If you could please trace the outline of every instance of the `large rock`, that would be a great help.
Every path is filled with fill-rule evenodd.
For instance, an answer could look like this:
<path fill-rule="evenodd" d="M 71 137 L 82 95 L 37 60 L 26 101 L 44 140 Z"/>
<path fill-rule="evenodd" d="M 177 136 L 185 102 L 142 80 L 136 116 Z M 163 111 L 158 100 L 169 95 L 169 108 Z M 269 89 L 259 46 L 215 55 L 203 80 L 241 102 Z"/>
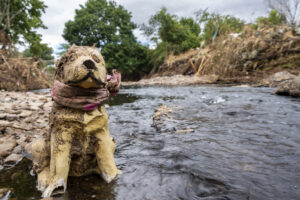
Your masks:
<path fill-rule="evenodd" d="M 289 80 L 285 81 L 278 85 L 278 86 L 274 92 L 275 93 L 279 95 L 284 95 L 296 97 L 300 97 L 300 76 L 299 76 Z"/>
<path fill-rule="evenodd" d="M 282 72 L 278 72 L 272 75 L 265 80 L 264 79 L 263 84 L 266 84 L 272 87 L 275 87 L 279 85 L 279 84 L 288 80 L 294 79 L 296 76 L 286 71 L 280 71 Z"/>

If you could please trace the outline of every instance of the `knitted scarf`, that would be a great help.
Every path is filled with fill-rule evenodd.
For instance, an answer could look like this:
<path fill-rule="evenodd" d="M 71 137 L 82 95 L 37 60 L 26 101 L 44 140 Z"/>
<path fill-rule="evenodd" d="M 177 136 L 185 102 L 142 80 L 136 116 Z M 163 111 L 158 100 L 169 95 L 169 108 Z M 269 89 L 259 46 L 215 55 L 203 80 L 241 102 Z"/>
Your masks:
<path fill-rule="evenodd" d="M 90 111 L 93 110 L 106 100 L 107 100 L 110 95 L 115 95 L 119 90 L 120 85 L 121 81 L 121 74 L 113 70 L 113 76 L 107 75 L 107 88 L 98 89 L 94 88 L 86 88 L 88 89 L 68 85 L 56 80 L 51 91 L 51 95 L 53 100 L 57 103 L 63 106 L 72 108 L 79 109 L 86 111 Z"/>

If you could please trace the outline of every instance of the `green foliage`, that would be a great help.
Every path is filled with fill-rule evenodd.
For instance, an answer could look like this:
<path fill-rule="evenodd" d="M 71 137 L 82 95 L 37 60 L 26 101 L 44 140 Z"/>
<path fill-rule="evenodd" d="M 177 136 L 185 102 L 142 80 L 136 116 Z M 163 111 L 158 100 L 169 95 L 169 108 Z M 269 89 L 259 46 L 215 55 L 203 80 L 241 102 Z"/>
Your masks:
<path fill-rule="evenodd" d="M 59 44 L 58 48 L 59 52 L 58 51 L 57 55 L 62 56 L 67 50 L 67 49 L 71 47 L 71 45 L 67 43 L 61 43 L 63 44 Z"/>
<path fill-rule="evenodd" d="M 39 44 L 41 40 L 41 35 L 36 33 L 35 29 L 40 28 L 47 28 L 43 24 L 41 17 L 42 13 L 44 13 L 46 7 L 44 3 L 40 0 L 0 0 L 0 32 L 5 33 L 5 41 L 0 41 L 0 43 L 4 46 L 11 43 L 15 44 L 18 43 L 23 44 L 23 42 L 19 39 L 23 37 L 25 41 L 29 43 L 32 55 L 39 55 L 43 49 Z"/>
<path fill-rule="evenodd" d="M 26 57 L 32 57 L 36 56 L 44 60 L 52 60 L 55 58 L 51 55 L 53 54 L 53 49 L 46 44 L 42 43 L 35 43 L 29 48 L 24 50 L 23 52 L 23 56 Z"/>
<path fill-rule="evenodd" d="M 287 63 L 283 65 L 281 65 L 281 67 L 286 69 L 290 69 L 295 68 L 292 66 L 295 66 L 291 63 Z"/>
<path fill-rule="evenodd" d="M 199 24 L 197 24 L 193 18 L 179 18 L 175 15 L 168 13 L 166 8 L 163 8 L 150 18 L 149 22 L 149 26 L 143 24 L 141 28 L 146 36 L 150 37 L 152 41 L 156 43 L 156 47 L 155 50 L 151 51 L 151 62 L 154 66 L 152 70 L 152 73 L 156 71 L 157 67 L 162 64 L 165 58 L 171 53 L 178 54 L 182 52 L 186 51 L 192 48 L 200 47 L 200 39 L 199 35 L 201 30 Z"/>
<path fill-rule="evenodd" d="M 241 32 L 244 26 L 245 22 L 242 20 L 233 16 L 229 15 L 223 15 L 216 13 L 211 13 L 207 11 L 207 9 L 203 10 L 200 10 L 196 13 L 199 24 L 201 24 L 204 28 L 202 32 L 201 37 L 207 44 L 211 42 L 214 38 L 221 35 L 225 35 L 229 33 L 237 33 Z"/>
<path fill-rule="evenodd" d="M 115 68 L 121 71 L 122 75 L 122 79 L 129 80 L 138 80 L 144 75 L 149 73 L 151 69 L 151 66 L 149 62 L 150 58 L 149 56 L 149 52 L 148 48 L 136 42 L 135 43 L 126 41 L 118 44 L 111 43 L 105 46 L 102 50 L 103 56 L 104 54 L 108 69 L 113 69 Z M 106 57 L 105 55 L 110 55 Z"/>
<path fill-rule="evenodd" d="M 103 55 L 109 68 L 116 68 L 123 73 L 123 77 L 128 78 L 140 78 L 144 73 L 148 57 L 148 52 L 145 47 L 141 46 L 136 40 L 133 34 L 133 30 L 137 27 L 131 20 L 131 14 L 121 6 L 116 4 L 114 1 L 100 0 L 89 0 L 83 5 L 79 9 L 75 11 L 75 17 L 73 21 L 69 21 L 65 24 L 65 28 L 62 36 L 71 44 L 86 46 L 91 46 L 94 44 L 101 49 Z"/>
<path fill-rule="evenodd" d="M 66 22 L 64 31 L 63 36 L 70 44 L 83 45 L 93 45 L 95 42 L 97 46 L 101 48 L 107 44 L 120 42 L 122 38 L 130 40 L 134 40 L 134 35 L 133 37 L 132 30 L 136 28 L 135 23 L 131 22 L 131 17 L 130 13 L 121 6 L 116 4 L 114 1 L 98 0 L 88 0 L 84 6 L 81 5 L 79 10 L 76 9 L 75 14 L 75 20 Z"/>
<path fill-rule="evenodd" d="M 143 25 L 142 29 L 147 36 L 151 36 L 151 40 L 157 43 L 162 42 L 168 47 L 167 51 L 177 54 L 199 46 L 200 42 L 199 34 L 200 32 L 200 26 L 191 18 L 182 18 L 178 21 L 178 17 L 167 12 L 167 9 L 163 7 L 162 9 L 150 18 L 149 22 L 149 26 Z"/>
<path fill-rule="evenodd" d="M 194 35 L 199 36 L 199 35 L 201 31 L 199 24 L 192 18 L 183 18 L 185 17 L 181 18 L 179 23 L 187 30 L 194 34 Z"/>
<path fill-rule="evenodd" d="M 264 26 L 271 26 L 284 24 L 288 21 L 286 21 L 286 17 L 278 12 L 277 10 L 271 10 L 268 17 L 258 17 L 256 20 L 257 25 Z"/>

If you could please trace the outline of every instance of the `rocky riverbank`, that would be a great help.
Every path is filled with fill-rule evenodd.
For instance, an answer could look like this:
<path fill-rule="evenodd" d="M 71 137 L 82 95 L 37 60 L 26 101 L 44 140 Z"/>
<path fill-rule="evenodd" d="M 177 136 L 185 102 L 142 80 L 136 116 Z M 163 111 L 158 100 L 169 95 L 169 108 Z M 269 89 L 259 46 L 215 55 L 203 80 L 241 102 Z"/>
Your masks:
<path fill-rule="evenodd" d="M 31 92 L 8 92 L 2 91 L 0 94 L 0 160 L 0 169 L 11 166 L 20 161 L 25 155 L 30 157 L 31 151 L 31 143 L 37 138 L 48 133 L 48 118 L 51 107 L 51 98 L 50 94 L 39 94 Z"/>
<path fill-rule="evenodd" d="M 265 78 L 262 77 L 259 79 L 250 76 L 248 77 L 222 78 L 219 76 L 214 74 L 210 75 L 183 75 L 163 76 L 159 76 L 145 79 L 135 82 L 122 82 L 122 86 L 129 86 L 133 85 L 138 86 L 147 86 L 156 85 L 167 86 L 190 85 L 213 84 L 236 84 L 234 85 L 244 84 L 242 85 L 248 84 L 253 86 L 257 86 L 276 87 L 285 81 L 292 80 L 298 76 L 299 78 L 300 74 L 297 73 L 293 74 L 286 71 L 280 71 L 269 76 Z"/>

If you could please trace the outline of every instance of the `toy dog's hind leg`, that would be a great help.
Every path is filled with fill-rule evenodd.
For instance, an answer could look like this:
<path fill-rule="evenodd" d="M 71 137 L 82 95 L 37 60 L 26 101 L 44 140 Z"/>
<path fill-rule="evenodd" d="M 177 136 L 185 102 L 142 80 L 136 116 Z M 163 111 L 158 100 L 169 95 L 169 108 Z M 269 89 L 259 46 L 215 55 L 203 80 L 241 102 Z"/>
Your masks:
<path fill-rule="evenodd" d="M 53 131 L 51 134 L 51 150 L 50 173 L 50 181 L 48 186 L 44 192 L 42 196 L 45 197 L 50 197 L 53 192 L 56 188 L 62 187 L 66 190 L 68 176 L 70 165 L 70 155 L 72 139 L 72 135 L 74 134 L 75 126 L 77 126 L 69 122 L 64 122 L 66 123 L 60 125 L 56 124 L 53 129 Z"/>
<path fill-rule="evenodd" d="M 38 181 L 37 186 L 38 190 L 43 191 L 45 190 L 49 183 L 49 175 L 50 155 L 50 145 L 49 138 L 40 138 L 34 142 L 32 146 L 33 164 L 34 171 L 36 172 L 38 179 Z"/>

